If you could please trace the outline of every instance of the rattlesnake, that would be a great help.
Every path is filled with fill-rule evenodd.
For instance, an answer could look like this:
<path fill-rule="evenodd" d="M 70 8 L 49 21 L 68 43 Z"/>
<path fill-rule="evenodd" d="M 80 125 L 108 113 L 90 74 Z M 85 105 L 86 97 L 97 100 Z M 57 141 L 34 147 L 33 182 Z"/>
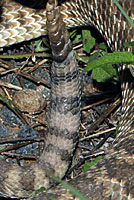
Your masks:
<path fill-rule="evenodd" d="M 94 25 L 104 37 L 112 50 L 126 50 L 130 51 L 130 48 L 124 48 L 123 43 L 127 41 L 134 41 L 134 31 L 132 27 L 120 11 L 116 7 L 112 0 L 90 0 L 92 1 L 81 0 L 67 1 L 60 6 L 62 16 L 60 14 L 59 8 L 55 7 L 56 1 L 49 0 L 48 9 L 48 28 L 54 59 L 51 74 L 52 83 L 51 88 L 52 92 L 49 116 L 49 127 L 45 142 L 45 148 L 38 161 L 34 164 L 30 166 L 22 167 L 8 163 L 1 159 L 0 174 L 0 193 L 4 196 L 26 198 L 32 194 L 33 192 L 41 187 L 49 187 L 53 179 L 49 178 L 47 173 L 52 172 L 62 178 L 67 170 L 76 144 L 78 140 L 78 136 L 80 120 L 79 106 L 80 102 L 80 91 L 77 66 L 69 38 L 62 19 L 63 18 L 66 24 L 72 26 L 87 24 Z M 122 93 L 122 114 L 117 138 L 111 147 L 107 151 L 107 153 L 103 160 L 82 175 L 68 182 L 83 193 L 90 199 L 134 199 L 134 160 L 133 156 L 134 152 L 134 141 L 133 137 L 134 131 L 134 88 L 133 77 L 127 65 L 120 66 Z M 4 10 L 5 14 L 2 15 L 1 29 L 0 34 L 1 39 L 0 43 L 1 47 L 10 45 L 15 43 L 34 38 L 46 33 L 46 10 L 36 11 L 33 9 L 23 7 L 11 1 L 7 0 L 4 6 Z M 60 185 L 34 197 L 29 197 L 29 199 L 43 200 L 48 198 L 47 194 L 58 199 L 78 199 L 63 187 Z M 119 2 L 133 20 L 134 14 L 134 0 L 120 1 Z M 52 34 L 53 30 L 57 33 Z M 19 18 L 23 16 L 23 20 Z M 29 23 L 25 23 L 26 19 Z"/>

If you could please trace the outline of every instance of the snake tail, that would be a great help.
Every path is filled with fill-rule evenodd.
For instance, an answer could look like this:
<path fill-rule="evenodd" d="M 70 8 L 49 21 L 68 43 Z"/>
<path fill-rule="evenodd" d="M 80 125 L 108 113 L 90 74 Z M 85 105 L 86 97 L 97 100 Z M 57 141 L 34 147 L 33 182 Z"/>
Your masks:
<path fill-rule="evenodd" d="M 38 160 L 33 164 L 29 166 L 23 166 L 23 167 L 13 164 L 9 163 L 2 159 L 0 159 L 1 163 L 0 168 L 0 192 L 2 196 L 25 198 L 33 194 L 34 192 L 42 187 L 49 188 L 53 184 L 54 180 L 50 177 L 49 178 L 50 173 L 54 174 L 59 177 L 63 178 L 70 165 L 74 150 L 76 145 L 78 141 L 80 121 L 80 92 L 78 67 L 73 52 L 71 42 L 69 38 L 69 34 L 66 29 L 60 13 L 60 9 L 56 4 L 55 6 L 55 1 L 50 0 L 47 5 L 47 24 L 51 47 L 54 60 L 52 64 L 51 73 L 51 101 L 49 106 L 48 119 L 48 130 L 45 139 L 44 150 Z"/>
<path fill-rule="evenodd" d="M 48 172 L 53 173 L 61 178 L 64 176 L 71 162 L 71 158 L 78 140 L 80 120 L 80 89 L 78 67 L 74 55 L 68 33 L 63 22 L 69 27 L 85 25 L 93 25 L 104 37 L 112 51 L 120 51 L 124 50 L 129 51 L 134 49 L 129 47 L 124 47 L 125 42 L 134 41 L 134 29 L 117 7 L 112 0 L 68 0 L 64 2 L 58 7 L 56 0 L 49 0 L 47 6 L 47 19 L 46 18 L 46 9 L 37 10 L 32 8 L 28 8 L 21 5 L 12 0 L 3 0 L 3 12 L 1 17 L 0 32 L 0 47 L 9 46 L 13 44 L 32 39 L 47 34 L 46 25 L 46 19 L 53 57 L 53 61 L 51 69 L 51 101 L 49 106 L 48 119 L 48 129 L 44 143 L 44 150 L 37 161 L 33 164 L 29 166 L 20 166 L 15 164 L 9 163 L 0 158 L 0 194 L 3 196 L 25 198 L 29 198 L 29 200 L 47 200 L 53 198 L 61 200 L 75 200 L 79 198 L 61 185 L 57 185 L 51 188 L 54 182 L 52 178 L 48 176 Z M 89 199 L 96 200 L 134 200 L 134 79 L 129 65 L 123 64 L 118 67 L 121 79 L 122 99 L 122 110 L 118 133 L 117 137 L 111 146 L 106 150 L 106 154 L 103 159 L 79 176 L 69 181 L 70 185 L 75 187 Z M 133 21 L 134 19 L 134 0 L 117 0 Z M 40 189 L 41 186 L 49 189 L 33 197 L 30 196 L 37 190 Z"/>

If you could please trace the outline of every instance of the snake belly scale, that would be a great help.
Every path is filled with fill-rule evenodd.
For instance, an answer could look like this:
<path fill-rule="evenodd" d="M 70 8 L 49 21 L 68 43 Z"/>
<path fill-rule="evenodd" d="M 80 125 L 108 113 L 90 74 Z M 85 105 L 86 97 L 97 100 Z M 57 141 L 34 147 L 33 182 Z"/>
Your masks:
<path fill-rule="evenodd" d="M 52 182 L 47 173 L 52 172 L 61 178 L 63 177 L 67 170 L 76 144 L 78 140 L 78 136 L 80 121 L 80 114 L 79 110 L 80 104 L 80 90 L 77 65 L 72 49 L 70 41 L 64 23 L 69 27 L 84 25 L 92 25 L 96 27 L 104 37 L 112 50 L 126 50 L 130 51 L 132 49 L 123 47 L 124 42 L 130 41 L 134 41 L 134 32 L 133 28 L 111 0 L 75 0 L 65 1 L 59 8 L 56 4 L 56 1 L 50 0 L 47 6 L 47 16 L 48 20 L 47 24 L 54 60 L 51 72 L 51 101 L 49 115 L 49 125 L 48 132 L 46 137 L 44 150 L 39 159 L 36 163 L 30 166 L 23 167 L 8 163 L 2 159 L 0 159 L 1 164 L 0 169 L 0 194 L 4 196 L 34 199 L 39 200 L 49 199 L 48 195 L 60 199 L 78 199 L 66 189 L 59 185 L 33 197 L 29 197 L 33 192 L 41 187 L 49 188 Z M 100 199 L 117 200 L 130 200 L 134 199 L 134 135 L 134 79 L 127 65 L 122 65 L 119 70 L 121 77 L 122 101 L 122 112 L 118 135 L 112 146 L 107 151 L 107 153 L 103 160 L 82 175 L 68 182 L 83 193 L 90 199 L 96 200 Z M 46 33 L 46 10 L 36 10 L 24 7 L 10 0 L 3 0 L 3 12 L 1 17 L 0 34 L 0 47 L 8 46 L 16 43 L 38 37 Z M 134 0 L 118 0 L 121 5 L 133 21 L 134 18 Z"/>

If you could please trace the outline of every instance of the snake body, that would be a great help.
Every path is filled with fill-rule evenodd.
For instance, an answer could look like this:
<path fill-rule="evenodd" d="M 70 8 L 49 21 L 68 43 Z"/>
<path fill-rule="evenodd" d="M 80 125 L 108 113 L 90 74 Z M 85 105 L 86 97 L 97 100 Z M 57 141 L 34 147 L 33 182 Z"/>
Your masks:
<path fill-rule="evenodd" d="M 78 136 L 80 120 L 79 106 L 80 98 L 80 89 L 79 84 L 78 71 L 75 59 L 65 26 L 63 20 L 67 26 L 91 25 L 95 26 L 105 38 L 112 50 L 126 50 L 130 51 L 130 48 L 124 48 L 122 43 L 134 40 L 134 31 L 132 27 L 126 19 L 114 4 L 112 0 L 73 0 L 67 1 L 60 6 L 60 8 L 55 5 L 56 1 L 50 0 L 47 6 L 48 29 L 54 60 L 51 73 L 51 101 L 49 115 L 49 127 L 45 142 L 44 150 L 39 159 L 36 163 L 30 166 L 23 167 L 11 164 L 1 159 L 0 174 L 0 193 L 4 196 L 17 197 L 21 198 L 23 197 L 28 198 L 33 192 L 41 187 L 47 188 L 51 185 L 52 179 L 48 176 L 51 171 L 61 178 L 63 177 L 67 170 L 76 144 L 78 140 Z M 80 176 L 69 182 L 74 186 L 83 193 L 90 199 L 97 200 L 108 199 L 117 200 L 134 199 L 134 136 L 134 79 L 127 65 L 120 66 L 122 94 L 122 112 L 118 135 L 113 145 L 109 148 L 107 153 L 103 160 L 86 172 Z M 46 33 L 46 10 L 36 10 L 24 7 L 12 1 L 6 0 L 3 4 L 3 13 L 1 18 L 0 33 L 0 46 L 2 47 L 34 38 Z M 52 197 L 60 199 L 77 199 L 74 195 L 60 185 L 33 197 L 29 197 L 29 199 L 44 200 L 49 199 L 48 194 Z M 134 0 L 120 1 L 119 2 L 133 20 L 134 14 Z"/>

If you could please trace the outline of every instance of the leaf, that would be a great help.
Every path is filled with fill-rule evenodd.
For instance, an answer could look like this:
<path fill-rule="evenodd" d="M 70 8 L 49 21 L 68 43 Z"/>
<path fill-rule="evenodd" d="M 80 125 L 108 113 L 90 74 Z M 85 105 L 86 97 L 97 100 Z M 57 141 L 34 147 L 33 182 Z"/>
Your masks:
<path fill-rule="evenodd" d="M 33 51 L 38 52 L 44 52 L 49 50 L 50 48 L 47 43 L 47 39 L 45 38 L 41 40 L 41 39 L 35 41 L 35 50 Z M 33 46 L 33 44 L 31 41 L 29 45 L 28 45 L 31 50 L 32 50 Z M 44 43 L 47 47 L 42 47 L 42 40 Z"/>
<path fill-rule="evenodd" d="M 94 161 L 90 162 L 86 162 L 83 167 L 82 170 L 83 172 L 88 170 L 90 168 L 97 163 L 98 163 L 98 161 L 102 159 L 102 156 L 98 156 Z"/>
<path fill-rule="evenodd" d="M 96 52 L 92 55 L 89 57 L 88 63 L 92 62 L 93 61 L 94 62 L 97 58 L 98 60 L 99 55 L 100 57 L 100 52 L 96 51 L 98 52 Z"/>
<path fill-rule="evenodd" d="M 99 48 L 103 50 L 107 51 L 107 45 L 103 42 L 99 44 Z"/>
<path fill-rule="evenodd" d="M 70 32 L 70 38 L 74 41 L 72 42 L 76 42 L 81 38 L 81 34 L 78 34 L 77 29 L 74 30 Z"/>
<path fill-rule="evenodd" d="M 124 45 L 126 47 L 134 47 L 134 41 L 130 42 L 125 42 Z"/>
<path fill-rule="evenodd" d="M 134 63 L 134 54 L 133 56 L 132 52 L 125 51 L 123 52 L 116 51 L 112 53 L 107 53 L 107 54 L 91 62 L 89 62 L 87 66 L 84 70 L 86 72 L 88 72 L 92 70 L 97 67 L 101 66 L 105 66 L 107 64 L 113 64 L 128 63 Z"/>
<path fill-rule="evenodd" d="M 88 30 L 82 30 L 83 42 L 83 48 L 85 52 L 90 53 L 90 50 L 94 47 L 95 43 L 95 37 L 94 39 L 91 35 L 91 32 Z"/>
<path fill-rule="evenodd" d="M 41 188 L 36 190 L 34 194 L 35 195 L 39 194 L 40 193 L 41 193 L 47 189 L 45 187 L 41 187 Z"/>
<path fill-rule="evenodd" d="M 115 75 L 116 77 L 116 69 L 111 65 L 107 65 L 102 67 L 98 67 L 94 69 L 93 68 L 92 74 L 93 78 L 98 82 L 105 82 L 114 77 Z"/>

